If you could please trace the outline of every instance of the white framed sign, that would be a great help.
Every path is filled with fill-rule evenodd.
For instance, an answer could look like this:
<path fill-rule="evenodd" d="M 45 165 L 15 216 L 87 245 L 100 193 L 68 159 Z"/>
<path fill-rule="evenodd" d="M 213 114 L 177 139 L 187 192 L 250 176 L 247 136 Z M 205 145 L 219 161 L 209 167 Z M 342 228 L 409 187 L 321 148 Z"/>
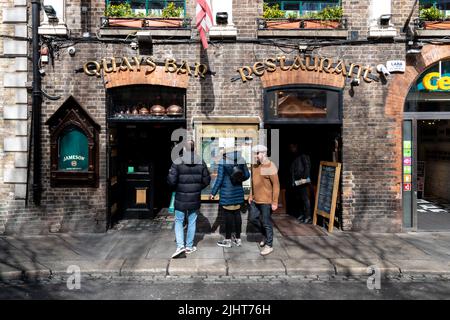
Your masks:
<path fill-rule="evenodd" d="M 391 61 L 387 61 L 386 66 L 389 72 L 405 72 L 406 68 L 406 62 L 403 60 L 389 60 Z"/>

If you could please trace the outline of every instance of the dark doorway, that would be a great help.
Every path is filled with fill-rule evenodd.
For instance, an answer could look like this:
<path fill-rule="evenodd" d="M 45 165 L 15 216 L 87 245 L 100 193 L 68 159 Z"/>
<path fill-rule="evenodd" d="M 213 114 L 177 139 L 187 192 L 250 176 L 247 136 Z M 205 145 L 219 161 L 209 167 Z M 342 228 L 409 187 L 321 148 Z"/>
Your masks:
<path fill-rule="evenodd" d="M 416 164 L 417 194 L 417 226 L 418 230 L 431 231 L 450 230 L 450 120 L 429 119 L 431 120 L 417 120 L 417 160 Z"/>
<path fill-rule="evenodd" d="M 289 207 L 289 201 L 292 201 L 289 195 L 289 191 L 290 171 L 290 167 L 294 157 L 290 150 L 290 144 L 297 144 L 300 152 L 309 156 L 311 167 L 310 175 L 311 183 L 308 187 L 308 193 L 310 201 L 311 210 L 311 214 L 313 213 L 315 204 L 315 196 L 318 179 L 319 168 L 321 161 L 337 162 L 342 162 L 342 140 L 341 135 L 342 129 L 341 125 L 333 124 L 281 124 L 279 125 L 273 125 L 269 128 L 279 130 L 280 143 L 279 150 L 279 175 L 281 187 L 281 203 L 283 208 L 279 209 L 278 213 L 288 213 L 294 216 L 299 216 L 302 212 L 292 212 Z M 340 218 L 340 196 L 338 196 L 338 201 L 336 215 Z M 285 211 L 288 206 L 290 212 Z M 319 218 L 319 224 L 323 223 Z"/>
<path fill-rule="evenodd" d="M 152 219 L 164 208 L 168 208 L 170 202 L 171 192 L 167 184 L 166 179 L 171 163 L 171 151 L 175 143 L 171 141 L 172 132 L 176 129 L 181 127 L 180 124 L 160 123 L 128 123 L 116 123 L 110 132 L 116 136 L 111 146 L 110 162 L 115 169 L 110 170 L 110 180 L 116 180 L 116 193 L 110 193 L 109 204 L 116 203 L 116 211 L 113 215 L 112 220 L 113 224 L 122 219 Z"/>

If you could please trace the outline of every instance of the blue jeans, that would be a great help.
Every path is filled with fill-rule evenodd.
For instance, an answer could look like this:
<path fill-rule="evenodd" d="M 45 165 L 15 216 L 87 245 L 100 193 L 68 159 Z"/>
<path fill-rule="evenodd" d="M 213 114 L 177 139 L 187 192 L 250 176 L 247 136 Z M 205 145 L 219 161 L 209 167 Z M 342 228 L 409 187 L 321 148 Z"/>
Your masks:
<path fill-rule="evenodd" d="M 191 248 L 193 247 L 193 243 L 196 229 L 196 224 L 197 214 L 196 210 L 189 210 L 185 212 L 175 210 L 175 232 L 176 238 L 177 248 L 181 248 L 185 247 L 184 236 L 184 229 L 183 225 L 185 218 L 185 214 L 189 215 L 188 216 L 188 226 L 186 240 L 186 247 Z"/>
<path fill-rule="evenodd" d="M 271 204 L 259 204 L 252 202 L 249 208 L 249 221 L 259 229 L 265 238 L 265 243 L 272 248 L 273 244 L 273 228 L 271 219 L 271 215 L 272 211 Z"/>

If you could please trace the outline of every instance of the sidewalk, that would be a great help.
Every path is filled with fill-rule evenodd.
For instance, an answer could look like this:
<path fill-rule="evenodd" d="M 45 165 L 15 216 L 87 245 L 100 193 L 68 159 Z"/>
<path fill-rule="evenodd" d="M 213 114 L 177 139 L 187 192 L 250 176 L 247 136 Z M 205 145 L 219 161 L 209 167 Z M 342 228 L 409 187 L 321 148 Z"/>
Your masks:
<path fill-rule="evenodd" d="M 383 234 L 370 234 L 351 232 L 335 232 L 326 236 L 308 237 L 283 237 L 275 227 L 274 252 L 265 258 L 260 255 L 256 235 L 244 235 L 242 247 L 221 248 L 216 245 L 216 241 L 222 237 L 218 234 L 197 235 L 196 239 L 198 250 L 185 258 L 171 260 L 170 257 L 175 249 L 174 234 L 172 230 L 165 229 L 153 230 L 112 230 L 102 234 L 59 234 L 44 236 L 0 236 L 0 280 L 56 276 L 68 276 L 67 268 L 72 265 L 79 266 L 83 275 L 120 276 L 253 276 L 334 276 L 360 276 L 367 275 L 367 266 L 377 265 L 383 276 L 410 275 L 439 275 L 450 276 L 450 232 L 433 233 Z"/>

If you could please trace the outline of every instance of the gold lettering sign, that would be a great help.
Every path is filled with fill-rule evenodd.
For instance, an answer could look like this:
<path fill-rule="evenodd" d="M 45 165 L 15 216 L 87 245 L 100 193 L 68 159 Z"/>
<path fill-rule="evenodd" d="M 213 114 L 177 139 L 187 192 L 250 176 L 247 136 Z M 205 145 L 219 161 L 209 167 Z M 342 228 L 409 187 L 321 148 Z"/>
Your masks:
<path fill-rule="evenodd" d="M 275 58 L 269 58 L 262 61 L 257 61 L 251 66 L 243 66 L 237 69 L 240 78 L 244 83 L 253 79 L 253 75 L 261 77 L 267 72 L 273 72 L 278 69 L 281 71 L 299 71 L 327 73 L 330 74 L 341 75 L 346 78 L 354 79 L 358 79 L 362 77 L 365 82 L 369 83 L 373 81 L 379 81 L 379 77 L 373 74 L 372 75 L 373 69 L 371 66 L 363 66 L 359 64 L 348 63 L 344 60 L 334 60 L 330 58 L 307 55 L 303 57 L 304 56 L 297 55 L 292 62 L 288 62 L 285 56 L 279 56 Z"/>
<path fill-rule="evenodd" d="M 101 62 L 93 61 L 88 61 L 83 66 L 83 70 L 86 75 L 101 77 L 101 72 L 107 73 L 126 72 L 136 72 L 145 71 L 146 75 L 150 74 L 155 71 L 157 65 L 152 57 L 143 57 L 138 56 L 130 58 L 126 57 L 117 58 L 119 57 L 104 58 L 99 61 Z M 190 76 L 205 78 L 208 71 L 208 65 L 202 64 L 196 62 L 194 66 L 191 66 L 188 61 L 183 60 L 180 65 L 174 58 L 167 58 L 164 63 L 164 70 L 166 73 L 187 74 Z"/>

